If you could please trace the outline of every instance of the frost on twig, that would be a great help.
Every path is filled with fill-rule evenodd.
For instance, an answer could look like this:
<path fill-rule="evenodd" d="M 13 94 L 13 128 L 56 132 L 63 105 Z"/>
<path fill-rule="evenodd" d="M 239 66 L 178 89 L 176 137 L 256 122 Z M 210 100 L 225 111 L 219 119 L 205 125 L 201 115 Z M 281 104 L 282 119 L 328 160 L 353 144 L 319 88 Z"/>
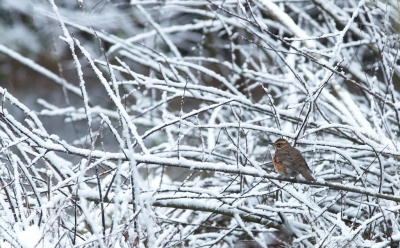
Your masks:
<path fill-rule="evenodd" d="M 39 56 L 22 36 L 15 42 L 9 42 L 14 27 L 5 26 L 7 35 L 0 39 L 0 52 L 7 64 L 3 68 L 8 78 L 0 86 L 0 247 L 73 247 L 233 247 L 241 245 L 292 247 L 386 247 L 400 242 L 399 219 L 400 113 L 398 35 L 395 4 L 382 1 L 298 1 L 242 0 L 208 1 L 131 1 L 127 3 L 106 2 L 91 7 L 83 1 L 61 5 L 53 1 L 8 7 L 26 18 L 9 18 L 6 23 L 18 24 L 23 35 L 36 26 L 38 34 L 37 45 L 45 46 L 42 35 L 52 46 Z M 270 143 L 281 137 L 286 138 L 302 152 L 317 181 L 307 182 L 302 177 L 282 178 L 275 173 L 271 161 L 274 151 Z M 25 70 L 29 71 L 29 84 L 18 88 Z M 10 68 L 18 63 L 18 73 L 13 74 Z"/>

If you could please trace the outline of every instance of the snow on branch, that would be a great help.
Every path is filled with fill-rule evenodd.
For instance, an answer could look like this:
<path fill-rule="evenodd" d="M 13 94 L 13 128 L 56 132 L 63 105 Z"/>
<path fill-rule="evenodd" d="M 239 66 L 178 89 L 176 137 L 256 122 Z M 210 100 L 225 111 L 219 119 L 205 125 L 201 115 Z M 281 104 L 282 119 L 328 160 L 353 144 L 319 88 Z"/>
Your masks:
<path fill-rule="evenodd" d="M 131 1 L 127 3 L 108 2 L 95 4 L 83 1 L 59 4 L 54 1 L 35 3 L 25 0 L 19 5 L 0 6 L 6 35 L 0 38 L 2 78 L 0 88 L 0 247 L 231 247 L 251 245 L 259 247 L 384 247 L 394 245 L 399 241 L 400 163 L 400 87 L 398 8 L 390 1 L 272 1 L 268 0 L 188 1 Z M 283 177 L 275 171 L 272 161 L 275 152 L 271 143 L 280 138 L 286 139 L 302 153 L 316 181 L 307 181 L 301 176 Z"/>

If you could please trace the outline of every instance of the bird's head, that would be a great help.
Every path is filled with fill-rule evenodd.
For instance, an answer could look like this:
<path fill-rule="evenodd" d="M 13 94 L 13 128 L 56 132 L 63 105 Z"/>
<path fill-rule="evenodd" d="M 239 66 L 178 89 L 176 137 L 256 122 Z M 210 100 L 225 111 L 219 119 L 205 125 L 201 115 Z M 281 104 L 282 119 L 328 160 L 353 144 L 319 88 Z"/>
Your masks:
<path fill-rule="evenodd" d="M 280 138 L 273 143 L 272 144 L 275 148 L 276 150 L 280 150 L 289 145 L 290 146 L 289 142 L 286 140 L 282 138 Z"/>

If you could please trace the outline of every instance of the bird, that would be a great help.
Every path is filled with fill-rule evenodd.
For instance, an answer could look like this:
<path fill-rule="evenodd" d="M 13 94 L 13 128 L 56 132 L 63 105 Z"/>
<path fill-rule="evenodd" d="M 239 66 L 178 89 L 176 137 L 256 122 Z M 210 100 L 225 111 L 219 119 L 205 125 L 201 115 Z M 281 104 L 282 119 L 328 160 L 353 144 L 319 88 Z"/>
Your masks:
<path fill-rule="evenodd" d="M 273 157 L 273 162 L 275 170 L 282 176 L 296 176 L 300 174 L 308 181 L 315 181 L 314 177 L 311 175 L 311 171 L 308 166 L 306 161 L 302 155 L 299 150 L 291 146 L 289 142 L 285 139 L 279 138 L 272 144 L 276 151 Z"/>

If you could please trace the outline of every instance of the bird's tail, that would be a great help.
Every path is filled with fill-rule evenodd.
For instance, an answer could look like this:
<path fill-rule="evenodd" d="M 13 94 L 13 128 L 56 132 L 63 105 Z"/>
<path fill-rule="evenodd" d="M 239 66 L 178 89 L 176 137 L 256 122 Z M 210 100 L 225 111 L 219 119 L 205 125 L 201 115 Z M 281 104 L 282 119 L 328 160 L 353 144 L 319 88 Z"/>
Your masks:
<path fill-rule="evenodd" d="M 316 181 L 312 175 L 311 175 L 309 171 L 304 171 L 301 173 L 304 178 L 308 181 Z"/>

